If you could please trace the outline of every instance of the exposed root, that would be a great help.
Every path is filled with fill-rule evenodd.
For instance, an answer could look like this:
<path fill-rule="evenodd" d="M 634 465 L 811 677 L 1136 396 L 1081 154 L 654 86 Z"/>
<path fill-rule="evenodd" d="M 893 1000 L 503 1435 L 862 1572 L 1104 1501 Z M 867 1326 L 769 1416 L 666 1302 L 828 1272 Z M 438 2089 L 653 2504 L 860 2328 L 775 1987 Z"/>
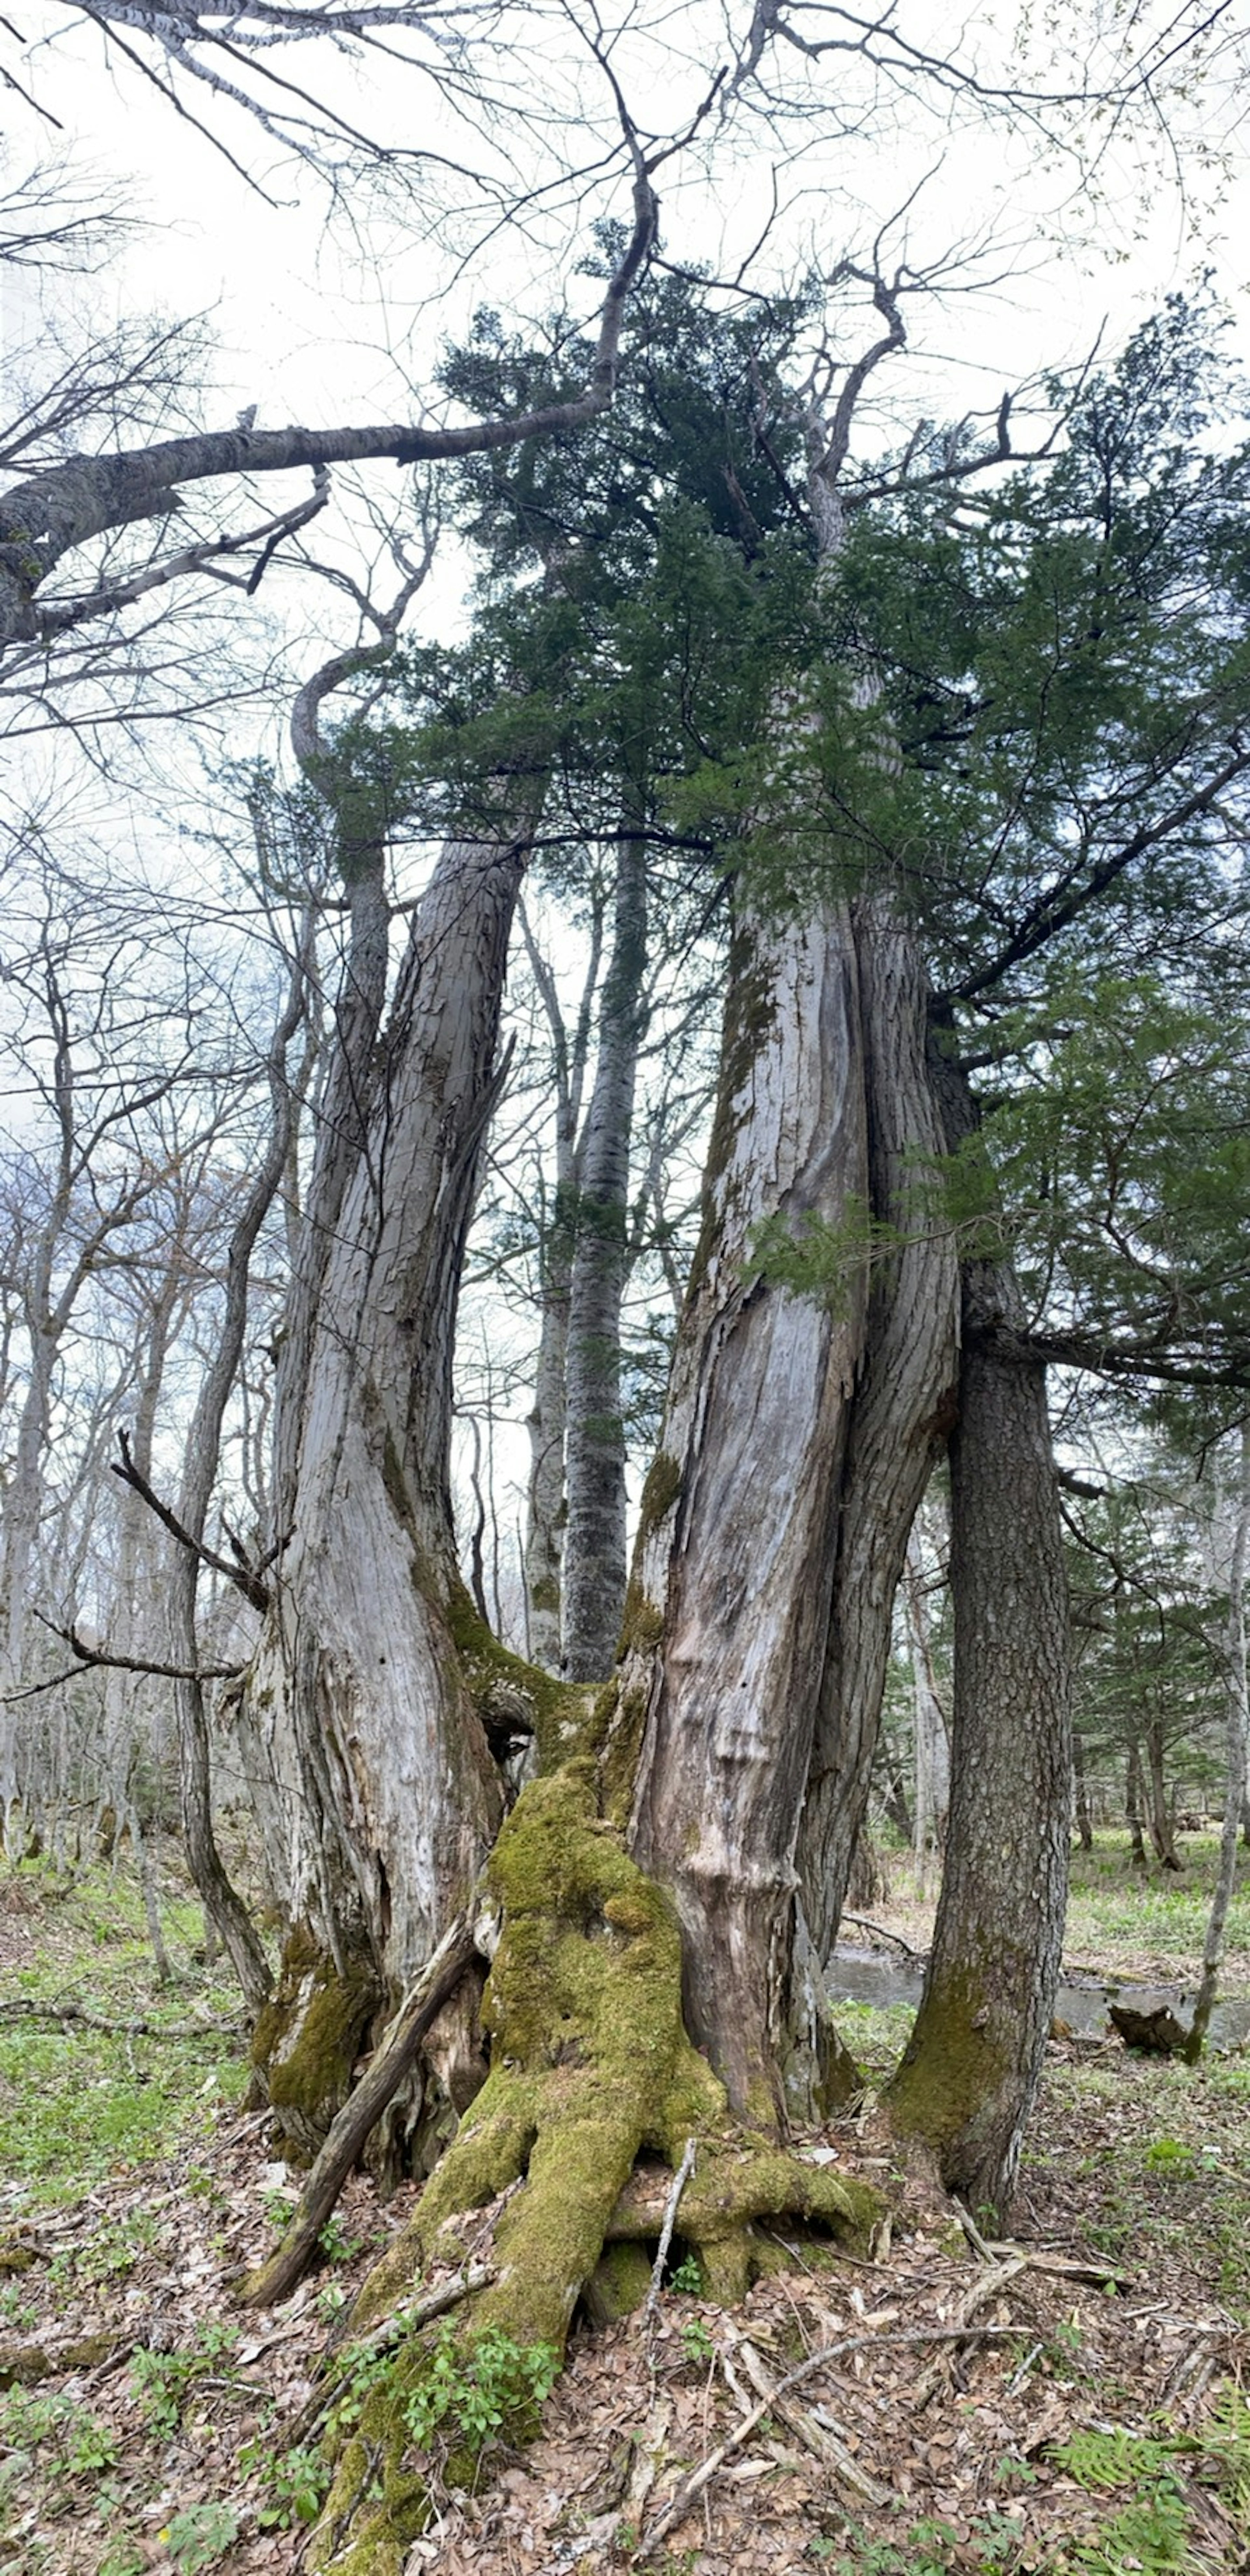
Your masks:
<path fill-rule="evenodd" d="M 370 2381 L 342 2452 L 309 2564 L 349 2576 L 395 2576 L 430 2514 L 428 2462 L 412 2429 L 434 2372 L 472 2377 L 483 2354 L 504 2349 L 518 2356 L 515 2397 L 501 2401 L 500 2433 L 534 2410 L 524 2370 L 537 2350 L 558 2365 L 574 2308 L 609 2240 L 655 2241 L 687 2138 L 698 2140 L 696 2168 L 681 2200 L 681 2237 L 698 2252 L 711 2296 L 739 2298 L 757 2267 L 752 2220 L 792 2213 L 860 2238 L 877 2212 L 875 2197 L 734 2123 L 719 2082 L 691 2046 L 682 2022 L 680 1936 L 670 1901 L 629 1860 L 618 1832 L 598 1817 L 591 1766 L 575 1763 L 530 1785 L 502 1829 L 490 1867 L 505 1926 L 482 2007 L 492 2041 L 492 2071 L 407 2226 L 366 2281 L 352 2324 L 368 2329 L 406 2297 L 430 2260 L 458 2262 L 481 2251 L 482 2228 L 469 2215 L 509 2191 L 494 2228 L 493 2281 L 464 2315 L 452 2358 L 428 2330 L 403 2342 Z M 447 2483 L 473 2476 L 483 2436 L 466 2403 L 464 2437 L 441 2462 Z M 660 2159 L 635 2176 L 639 2155 Z"/>

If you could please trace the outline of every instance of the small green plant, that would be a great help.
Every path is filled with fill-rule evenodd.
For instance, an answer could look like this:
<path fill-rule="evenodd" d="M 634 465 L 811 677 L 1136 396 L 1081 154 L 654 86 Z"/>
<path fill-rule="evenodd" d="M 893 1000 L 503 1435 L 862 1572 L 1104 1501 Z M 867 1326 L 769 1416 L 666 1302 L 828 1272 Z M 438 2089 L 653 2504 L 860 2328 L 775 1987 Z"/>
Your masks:
<path fill-rule="evenodd" d="M 238 2342 L 238 2330 L 231 2325 L 208 2322 L 201 2328 L 194 2344 L 184 2350 L 167 2352 L 139 2349 L 130 2364 L 131 2385 L 149 2421 L 158 2432 L 171 2433 L 178 2429 L 189 2393 L 197 2383 L 219 2372 L 222 2365 L 228 2364 Z"/>
<path fill-rule="evenodd" d="M 683 2295 L 700 2296 L 703 2288 L 702 2269 L 697 2257 L 688 2253 L 674 2269 L 669 2285 L 671 2289 Z"/>
<path fill-rule="evenodd" d="M 64 2464 L 70 2475 L 76 2477 L 100 2472 L 116 2465 L 119 2455 L 119 2440 L 113 2429 L 89 2415 L 76 2414 L 64 2448 Z"/>
<path fill-rule="evenodd" d="M 1193 2148 L 1184 2142 L 1164 2135 L 1150 2142 L 1146 2147 L 1143 2160 L 1147 2169 L 1165 2179 L 1190 2180 L 1197 2170 L 1198 2160 Z"/>
<path fill-rule="evenodd" d="M 176 2514 L 161 2536 L 172 2564 L 185 2576 L 202 2576 L 202 2572 L 216 2565 L 238 2537 L 241 2527 L 238 2515 L 230 2505 L 215 2500 L 187 2507 Z"/>
<path fill-rule="evenodd" d="M 148 2563 L 137 2543 L 126 2536 L 110 2543 L 99 2563 L 97 2576 L 143 2576 Z"/>
<path fill-rule="evenodd" d="M 705 2320 L 701 2317 L 693 2317 L 684 2322 L 681 2329 L 681 2338 L 685 2360 L 696 2366 L 703 2366 L 714 2357 L 715 2347 L 714 2338 Z"/>
<path fill-rule="evenodd" d="M 262 2209 L 267 2224 L 276 2232 L 284 2235 L 290 2224 L 294 2211 L 295 2203 L 287 2193 L 277 2188 L 268 2188 L 262 2196 Z"/>
<path fill-rule="evenodd" d="M 435 2345 L 423 2378 L 407 2402 L 407 2424 L 413 2440 L 426 2449 L 436 2440 L 445 2448 L 463 2444 L 476 2453 L 507 2424 L 528 2430 L 554 2382 L 557 2368 L 556 2356 L 547 2345 L 522 2346 L 498 2327 L 487 2328 L 470 2346 L 461 2349 L 451 2328 L 446 2327 Z"/>
<path fill-rule="evenodd" d="M 318 2235 L 318 2248 L 329 2262 L 339 2264 L 349 2263 L 360 2250 L 364 2239 L 348 2237 L 337 2214 L 333 2214 Z"/>
<path fill-rule="evenodd" d="M 332 2280 L 325 2283 L 318 2292 L 314 2303 L 319 2316 L 327 2321 L 332 2321 L 340 2315 L 348 2302 L 349 2294 L 341 2283 Z"/>
<path fill-rule="evenodd" d="M 269 2501 L 257 2511 L 257 2522 L 262 2529 L 288 2529 L 296 2525 L 308 2525 L 315 2521 L 330 2481 L 330 2471 L 320 2451 L 299 2446 L 286 2451 L 274 2450 L 255 2440 L 241 2450 L 238 2464 L 245 2475 L 258 2474 L 269 2491 Z"/>

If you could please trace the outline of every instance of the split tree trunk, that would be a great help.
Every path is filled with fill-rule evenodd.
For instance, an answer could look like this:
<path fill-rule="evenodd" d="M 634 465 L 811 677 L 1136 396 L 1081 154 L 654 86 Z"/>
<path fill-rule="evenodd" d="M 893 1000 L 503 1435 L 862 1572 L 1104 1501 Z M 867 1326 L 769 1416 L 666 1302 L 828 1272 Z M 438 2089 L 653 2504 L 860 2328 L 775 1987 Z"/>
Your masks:
<path fill-rule="evenodd" d="M 1062 1950 L 1069 1855 L 1071 1772 L 1068 1604 L 1044 1371 L 1026 1349 L 1020 1296 L 1010 1259 L 1004 1255 L 966 1265 L 958 1422 L 951 1440 L 954 1675 L 951 1795 L 944 1872 L 924 1993 L 913 2033 L 887 2096 L 894 2123 L 935 2148 L 946 2185 L 1001 2213 L 1011 2202 L 1021 2143 L 1052 2018 Z M 964 1078 L 945 1065 L 937 1072 L 952 1146 L 976 1121 Z"/>

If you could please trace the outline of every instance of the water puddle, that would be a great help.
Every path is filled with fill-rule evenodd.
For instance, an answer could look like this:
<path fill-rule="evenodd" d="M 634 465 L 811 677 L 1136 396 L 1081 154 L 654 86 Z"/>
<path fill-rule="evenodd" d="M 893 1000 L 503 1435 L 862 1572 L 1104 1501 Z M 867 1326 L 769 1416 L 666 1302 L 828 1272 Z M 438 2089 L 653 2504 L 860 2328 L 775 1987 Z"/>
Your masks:
<path fill-rule="evenodd" d="M 856 2001 L 880 2007 L 919 2004 L 923 1984 L 924 1960 L 898 1956 L 849 1943 L 838 1945 L 830 1968 L 829 1987 L 831 2001 Z M 1054 2012 L 1075 2035 L 1111 2037 L 1107 2008 L 1112 2002 L 1148 2014 L 1166 2005 L 1186 2027 L 1192 2016 L 1194 1995 L 1181 1986 L 1111 1982 L 1101 1984 L 1091 1981 L 1060 1983 Z M 1210 2045 L 1226 2051 L 1250 2042 L 1250 1997 L 1238 1996 L 1215 2004 L 1209 2031 Z"/>

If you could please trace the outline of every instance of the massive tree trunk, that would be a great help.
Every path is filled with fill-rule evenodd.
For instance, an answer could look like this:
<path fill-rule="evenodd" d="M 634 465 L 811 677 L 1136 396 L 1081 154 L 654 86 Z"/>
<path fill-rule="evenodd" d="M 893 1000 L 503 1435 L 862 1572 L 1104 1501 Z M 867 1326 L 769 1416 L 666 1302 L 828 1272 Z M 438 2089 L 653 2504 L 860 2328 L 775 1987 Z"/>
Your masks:
<path fill-rule="evenodd" d="M 568 1327 L 565 1425 L 567 1508 L 564 1555 L 562 1664 L 570 1680 L 581 1682 L 606 1678 L 612 1667 L 620 1636 L 626 1577 L 626 1458 L 621 1385 L 621 1310 L 628 1263 L 627 1230 L 629 1173 L 636 1075 L 644 1022 L 643 985 L 647 954 L 647 845 L 643 838 L 625 834 L 618 845 L 613 945 L 600 1002 L 595 1077 L 580 1154 Z"/>
<path fill-rule="evenodd" d="M 408 1980 L 471 1890 L 502 1813 L 500 1780 L 453 1635 L 466 1607 L 457 1572 L 448 1476 L 454 1334 L 462 1254 L 474 1198 L 480 1141 L 497 1092 L 496 1043 L 509 931 L 529 841 L 519 836 L 447 848 L 416 914 L 387 1034 L 371 1072 L 366 1114 L 325 1129 L 328 1156 L 361 1134 L 329 1241 L 318 1245 L 320 1273 L 307 1365 L 285 1390 L 298 1412 L 278 1433 L 290 1470 L 290 1531 L 247 1701 L 269 1788 L 261 1803 L 271 1876 L 294 1923 L 303 1922 L 342 1973 L 392 1986 Z"/>
<path fill-rule="evenodd" d="M 966 1264 L 958 1420 L 951 1440 L 954 1673 L 951 1798 L 942 1886 L 921 2011 L 887 2099 L 896 2125 L 934 2147 L 947 2185 L 1000 2212 L 1008 2206 L 1052 2014 L 1061 1956 L 1068 1873 L 1071 1783 L 1068 1602 L 1043 1366 L 1027 1351 L 1019 1291 L 1008 1255 Z M 945 1064 L 937 1074 L 952 1148 L 977 1115 L 962 1076 Z"/>
<path fill-rule="evenodd" d="M 779 2072 L 785 2051 L 794 1920 L 794 1855 L 827 1640 L 836 1506 L 865 1331 L 865 1260 L 850 1254 L 842 1281 L 798 1295 L 762 1273 L 754 1246 L 762 1223 L 780 1218 L 799 1240 L 810 1226 L 844 1235 L 868 1193 L 868 1158 L 858 969 L 849 906 L 831 901 L 799 924 L 740 924 L 733 944 L 718 1101 L 701 1236 L 679 1332 L 661 1452 L 649 1476 L 629 1597 L 617 1724 L 623 1747 L 641 1739 L 631 1838 L 636 1859 L 672 1891 L 683 1927 L 688 2028 L 724 2080 L 734 2106 L 770 2123 L 783 2115 Z"/>
<path fill-rule="evenodd" d="M 865 1819 L 891 1641 L 894 1604 L 912 1524 L 951 1421 L 958 1361 L 958 1263 L 953 1241 L 934 1208 L 934 1172 L 945 1142 L 927 1071 L 926 983 L 915 932 L 887 895 L 862 898 L 855 922 L 866 1064 L 870 1218 L 881 1230 L 836 1521 L 836 1562 L 814 1750 L 799 1845 L 804 1910 L 817 1960 L 827 1961 L 834 1946 L 855 1845 Z"/>

